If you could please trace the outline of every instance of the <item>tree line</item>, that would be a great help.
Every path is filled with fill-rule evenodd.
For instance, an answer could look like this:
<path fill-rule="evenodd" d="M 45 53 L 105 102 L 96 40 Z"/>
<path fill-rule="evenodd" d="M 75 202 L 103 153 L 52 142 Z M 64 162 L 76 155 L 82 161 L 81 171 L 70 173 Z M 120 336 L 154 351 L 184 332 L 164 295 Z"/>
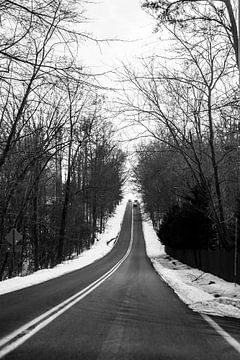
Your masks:
<path fill-rule="evenodd" d="M 149 139 L 137 146 L 137 164 L 134 168 L 136 183 L 142 193 L 146 208 L 159 232 L 160 239 L 168 246 L 189 248 L 216 247 L 230 249 L 235 246 L 236 236 L 239 238 L 239 130 L 238 38 L 234 14 L 236 4 L 229 1 L 206 1 L 205 3 L 192 1 L 145 1 L 143 7 L 156 18 L 156 29 L 162 36 L 167 33 L 171 45 L 166 49 L 159 49 L 154 56 L 144 59 L 138 69 L 126 67 L 122 75 L 131 88 L 134 95 L 119 99 L 119 104 L 125 108 L 126 116 L 135 119 L 135 123 L 143 129 L 141 136 Z"/>
<path fill-rule="evenodd" d="M 84 1 L 52 0 L 31 1 L 1 1 L 0 89 L 1 95 L 0 130 L 0 278 L 4 279 L 19 274 L 26 274 L 41 268 L 51 267 L 91 246 L 97 238 L 97 233 L 103 231 L 107 218 L 111 215 L 122 196 L 121 190 L 125 175 L 123 169 L 125 155 L 119 148 L 114 140 L 114 129 L 104 110 L 107 100 L 102 94 L 101 89 L 94 84 L 94 77 L 78 62 L 79 41 L 88 39 L 89 35 L 79 30 L 85 21 L 84 8 Z"/>

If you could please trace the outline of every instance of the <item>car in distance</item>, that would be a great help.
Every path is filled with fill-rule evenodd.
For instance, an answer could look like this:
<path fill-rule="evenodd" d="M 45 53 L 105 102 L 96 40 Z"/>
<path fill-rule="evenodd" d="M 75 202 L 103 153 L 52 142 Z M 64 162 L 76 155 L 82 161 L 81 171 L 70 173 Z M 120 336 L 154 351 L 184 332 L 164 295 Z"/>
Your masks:
<path fill-rule="evenodd" d="M 138 200 L 134 200 L 133 205 L 135 207 L 137 207 L 138 203 Z"/>

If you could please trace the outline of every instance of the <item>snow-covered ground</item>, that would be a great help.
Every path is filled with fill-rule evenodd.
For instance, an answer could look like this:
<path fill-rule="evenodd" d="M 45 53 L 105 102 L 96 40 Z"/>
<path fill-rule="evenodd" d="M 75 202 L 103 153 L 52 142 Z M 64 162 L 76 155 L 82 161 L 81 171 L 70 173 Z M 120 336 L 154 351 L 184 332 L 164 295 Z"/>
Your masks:
<path fill-rule="evenodd" d="M 150 221 L 143 216 L 143 228 L 146 245 L 147 254 L 151 260 L 156 271 L 162 278 L 172 288 L 182 301 L 186 303 L 192 310 L 202 313 L 220 316 L 226 316 L 240 318 L 240 285 L 236 285 L 211 274 L 202 271 L 184 264 L 172 258 L 165 253 L 164 248 L 159 241 Z"/>
<path fill-rule="evenodd" d="M 118 235 L 120 230 L 122 221 L 126 206 L 127 199 L 123 199 L 123 201 L 117 207 L 113 216 L 108 219 L 106 226 L 105 232 L 98 235 L 98 240 L 90 250 L 83 251 L 79 256 L 74 259 L 65 262 L 56 266 L 56 267 L 49 269 L 43 269 L 36 272 L 30 275 L 22 277 L 16 277 L 0 282 L 0 295 L 26 287 L 43 282 L 50 279 L 55 278 L 64 274 L 81 268 L 93 262 L 107 254 L 111 250 Z"/>

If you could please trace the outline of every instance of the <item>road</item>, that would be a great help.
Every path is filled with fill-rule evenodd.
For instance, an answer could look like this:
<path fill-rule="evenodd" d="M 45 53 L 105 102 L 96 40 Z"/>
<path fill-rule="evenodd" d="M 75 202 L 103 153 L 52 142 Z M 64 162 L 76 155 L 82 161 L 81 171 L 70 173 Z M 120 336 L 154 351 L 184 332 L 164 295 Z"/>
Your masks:
<path fill-rule="evenodd" d="M 29 360 L 74 359 L 100 360 L 117 359 L 128 360 L 132 359 L 186 360 L 239 360 L 240 353 L 235 349 L 204 320 L 201 315 L 190 310 L 175 294 L 153 269 L 146 255 L 139 208 L 128 203 L 123 221 L 122 228 L 118 241 L 112 251 L 103 258 L 87 267 L 41 284 L 0 296 L 0 351 L 0 358 Z M 224 319 L 221 324 L 240 343 L 239 321 Z M 22 331 L 16 330 L 22 327 Z"/>

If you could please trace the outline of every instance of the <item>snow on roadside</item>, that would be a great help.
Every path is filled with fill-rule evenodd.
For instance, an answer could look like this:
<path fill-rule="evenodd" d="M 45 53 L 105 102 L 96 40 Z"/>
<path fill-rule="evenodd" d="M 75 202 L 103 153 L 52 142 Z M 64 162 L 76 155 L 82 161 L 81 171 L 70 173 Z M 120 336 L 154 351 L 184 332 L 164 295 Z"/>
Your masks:
<path fill-rule="evenodd" d="M 63 262 L 55 267 L 50 269 L 43 269 L 36 272 L 32 274 L 22 277 L 19 276 L 9 279 L 0 282 L 0 295 L 43 282 L 57 277 L 72 271 L 77 270 L 85 266 L 86 266 L 104 256 L 111 250 L 120 231 L 122 221 L 126 206 L 127 199 L 123 199 L 123 200 L 116 208 L 114 215 L 108 219 L 104 233 L 98 235 L 98 241 L 92 246 L 90 250 L 86 250 L 81 253 L 77 258 Z"/>
<path fill-rule="evenodd" d="M 180 299 L 184 302 L 193 310 L 201 313 L 210 314 L 218 316 L 225 316 L 239 318 L 240 320 L 240 285 L 236 285 L 211 274 L 202 271 L 184 264 L 172 258 L 165 253 L 164 246 L 160 243 L 152 225 L 151 221 L 146 219 L 146 216 L 143 215 L 143 230 L 145 239 L 147 256 L 151 259 L 153 266 L 162 279 L 171 286 Z"/>

